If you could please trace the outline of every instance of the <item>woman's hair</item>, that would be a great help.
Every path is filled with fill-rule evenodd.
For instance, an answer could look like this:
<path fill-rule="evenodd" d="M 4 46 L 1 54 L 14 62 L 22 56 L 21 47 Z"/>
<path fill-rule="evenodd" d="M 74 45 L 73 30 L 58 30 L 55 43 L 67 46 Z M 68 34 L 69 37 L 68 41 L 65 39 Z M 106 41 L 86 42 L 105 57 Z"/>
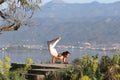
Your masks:
<path fill-rule="evenodd" d="M 66 51 L 62 53 L 63 56 L 67 56 L 65 55 L 70 54 L 70 52 Z"/>

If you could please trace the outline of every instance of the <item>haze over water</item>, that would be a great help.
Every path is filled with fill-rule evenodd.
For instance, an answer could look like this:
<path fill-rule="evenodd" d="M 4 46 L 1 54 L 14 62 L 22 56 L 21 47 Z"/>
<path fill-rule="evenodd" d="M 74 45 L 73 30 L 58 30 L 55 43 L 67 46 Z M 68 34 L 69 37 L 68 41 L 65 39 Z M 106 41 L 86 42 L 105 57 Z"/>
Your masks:
<path fill-rule="evenodd" d="M 15 53 L 11 52 L 13 53 L 9 52 L 1 52 L 0 55 L 0 59 L 3 59 L 5 55 L 6 56 L 10 56 L 11 60 L 11 63 L 25 63 L 26 59 L 28 58 L 32 58 L 34 63 L 47 63 L 51 62 L 51 56 L 49 52 L 47 51 L 49 50 L 42 50 L 39 52 L 32 52 L 34 53 L 27 51 L 29 52 L 19 52 L 21 53 L 17 52 L 19 53 L 15 52 L 17 53 L 13 52 Z M 59 47 L 58 51 L 62 51 L 66 50 L 70 52 L 71 54 L 70 58 L 68 58 L 68 61 L 71 62 L 75 59 L 77 58 L 81 58 L 82 56 L 86 54 L 90 54 L 91 56 L 91 57 L 96 55 L 97 53 L 98 55 L 100 60 L 101 56 L 108 56 L 112 57 L 116 52 L 107 52 L 103 51 L 91 50 L 87 49 L 87 50 L 74 49 L 70 48 L 72 49 L 68 48 L 70 49 L 60 48 Z"/>

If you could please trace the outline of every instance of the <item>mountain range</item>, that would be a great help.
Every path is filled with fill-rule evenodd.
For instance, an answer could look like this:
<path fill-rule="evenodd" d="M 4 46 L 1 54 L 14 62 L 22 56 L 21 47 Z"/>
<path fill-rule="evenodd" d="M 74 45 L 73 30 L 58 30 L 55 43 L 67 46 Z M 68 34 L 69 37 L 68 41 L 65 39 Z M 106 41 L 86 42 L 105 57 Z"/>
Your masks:
<path fill-rule="evenodd" d="M 19 29 L 21 30 L 10 32 L 3 32 L 0 36 L 0 43 L 1 45 L 16 44 L 46 44 L 46 40 L 50 40 L 58 36 L 62 36 L 62 39 L 60 43 L 65 44 L 72 44 L 80 42 L 86 42 L 102 44 L 107 44 L 120 43 L 120 2 L 110 3 L 105 4 L 105 3 L 92 2 L 90 3 L 65 3 L 64 1 L 60 0 L 54 0 L 50 2 L 49 2 L 46 4 L 41 6 L 39 11 L 36 12 L 32 20 L 36 23 L 40 24 L 41 25 L 30 27 L 23 26 Z"/>

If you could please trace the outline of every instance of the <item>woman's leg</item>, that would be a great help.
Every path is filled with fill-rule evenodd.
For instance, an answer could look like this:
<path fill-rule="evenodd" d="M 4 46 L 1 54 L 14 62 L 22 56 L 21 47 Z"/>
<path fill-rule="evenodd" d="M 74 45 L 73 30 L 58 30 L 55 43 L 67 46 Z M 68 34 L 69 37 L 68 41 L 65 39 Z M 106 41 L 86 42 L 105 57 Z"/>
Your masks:
<path fill-rule="evenodd" d="M 48 46 L 49 44 L 49 46 L 54 48 L 56 45 L 61 39 L 61 37 L 58 37 L 54 39 L 49 41 Z"/>
<path fill-rule="evenodd" d="M 57 37 L 57 38 L 50 41 L 48 41 L 48 47 L 49 51 L 53 57 L 54 56 L 57 57 L 58 53 L 56 49 L 55 48 L 56 44 L 61 40 L 61 37 Z"/>

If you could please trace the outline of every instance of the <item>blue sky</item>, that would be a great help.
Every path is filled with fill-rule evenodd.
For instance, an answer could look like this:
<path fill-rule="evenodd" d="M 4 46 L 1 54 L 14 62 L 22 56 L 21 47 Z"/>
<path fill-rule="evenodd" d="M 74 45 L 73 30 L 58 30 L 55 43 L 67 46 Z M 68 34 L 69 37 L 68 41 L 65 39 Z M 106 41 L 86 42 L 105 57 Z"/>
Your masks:
<path fill-rule="evenodd" d="M 91 2 L 96 1 L 103 3 L 112 3 L 118 1 L 120 1 L 120 0 L 62 0 L 69 3 L 87 3 Z M 42 0 L 43 3 L 45 3 L 53 0 Z"/>

